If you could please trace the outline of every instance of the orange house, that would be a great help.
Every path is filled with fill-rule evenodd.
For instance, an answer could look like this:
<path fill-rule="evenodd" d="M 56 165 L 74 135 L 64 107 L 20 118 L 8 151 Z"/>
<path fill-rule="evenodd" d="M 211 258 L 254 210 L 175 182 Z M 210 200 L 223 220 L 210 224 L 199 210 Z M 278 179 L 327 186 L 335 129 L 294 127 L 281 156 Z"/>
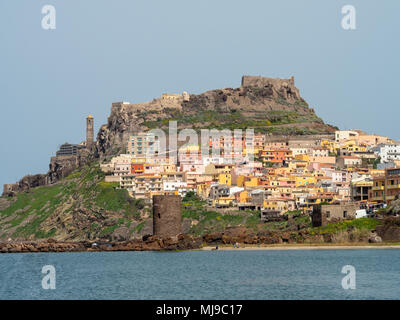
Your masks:
<path fill-rule="evenodd" d="M 131 174 L 142 174 L 144 171 L 144 164 L 142 163 L 132 163 L 131 166 Z"/>
<path fill-rule="evenodd" d="M 260 155 L 264 162 L 278 163 L 282 163 L 291 159 L 292 157 L 292 151 L 289 149 L 279 148 L 281 149 L 276 149 L 270 148 L 272 149 L 267 149 L 260 151 Z"/>

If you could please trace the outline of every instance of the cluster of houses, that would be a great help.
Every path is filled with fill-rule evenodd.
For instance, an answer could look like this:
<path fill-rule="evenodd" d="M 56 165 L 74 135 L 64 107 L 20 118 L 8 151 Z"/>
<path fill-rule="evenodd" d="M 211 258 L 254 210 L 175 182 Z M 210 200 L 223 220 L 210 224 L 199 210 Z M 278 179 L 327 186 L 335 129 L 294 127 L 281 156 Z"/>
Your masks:
<path fill-rule="evenodd" d="M 144 131 L 131 136 L 128 142 L 127 153 L 112 158 L 110 162 L 101 164 L 101 168 L 106 174 L 106 181 L 119 183 L 119 187 L 127 189 L 131 196 L 151 201 L 153 195 L 164 194 L 175 194 L 183 196 L 191 190 L 215 208 L 233 208 L 239 210 L 260 210 L 276 215 L 291 211 L 311 212 L 315 204 L 331 204 L 352 205 L 356 208 L 369 208 L 385 206 L 395 199 L 400 192 L 400 145 L 387 137 L 370 134 L 357 130 L 341 130 L 332 135 L 278 138 L 256 133 L 252 138 L 251 147 L 246 139 L 210 138 L 208 146 L 210 152 L 204 153 L 204 145 L 185 145 L 177 150 L 177 157 L 160 156 L 158 140 Z M 210 151 L 215 146 L 220 147 L 221 152 L 216 154 Z M 238 145 L 242 148 L 232 148 Z"/>

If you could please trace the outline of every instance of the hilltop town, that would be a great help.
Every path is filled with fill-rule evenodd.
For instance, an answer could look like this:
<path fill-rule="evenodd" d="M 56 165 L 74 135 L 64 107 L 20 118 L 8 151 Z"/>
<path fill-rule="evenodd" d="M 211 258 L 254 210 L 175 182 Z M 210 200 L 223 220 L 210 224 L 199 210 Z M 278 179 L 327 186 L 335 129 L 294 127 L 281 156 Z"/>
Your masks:
<path fill-rule="evenodd" d="M 316 204 L 324 205 L 326 212 L 331 211 L 326 217 L 328 221 L 334 219 L 366 216 L 381 208 L 385 208 L 400 195 L 400 145 L 387 137 L 365 133 L 360 130 L 338 130 L 333 135 L 292 137 L 284 139 L 272 138 L 262 134 L 256 134 L 251 138 L 252 149 L 244 137 L 240 139 L 217 137 L 208 141 L 208 148 L 216 147 L 223 151 L 225 146 L 238 144 L 242 153 L 238 154 L 233 151 L 215 156 L 210 155 L 202 156 L 200 145 L 187 145 L 180 148 L 176 162 L 166 157 L 146 157 L 149 148 L 156 148 L 157 143 L 152 135 L 142 132 L 130 137 L 127 147 L 128 153 L 115 156 L 109 162 L 99 165 L 105 174 L 105 181 L 118 183 L 120 188 L 126 189 L 133 198 L 151 200 L 153 195 L 172 194 L 184 196 L 191 192 L 206 201 L 210 207 L 229 210 L 260 210 L 262 221 L 274 221 L 289 211 L 301 214 L 311 214 Z M 254 158 L 250 163 L 248 157 Z"/>
<path fill-rule="evenodd" d="M 90 115 L 86 120 L 86 140 L 79 144 L 64 143 L 51 160 L 49 173 L 25 177 L 17 183 L 5 185 L 0 203 L 0 238 L 35 239 L 54 237 L 59 240 L 91 240 L 124 241 L 154 233 L 152 221 L 153 196 L 178 196 L 183 200 L 181 210 L 177 211 L 183 222 L 171 236 L 175 236 L 181 232 L 203 237 L 206 242 L 230 241 L 228 236 L 252 243 L 311 242 L 338 241 L 337 231 L 347 232 L 344 241 L 400 241 L 399 227 L 386 224 L 387 215 L 398 215 L 400 187 L 400 144 L 388 137 L 366 133 L 361 130 L 340 130 L 323 122 L 300 96 L 293 79 L 274 79 L 258 77 L 243 77 L 241 88 L 214 90 L 200 95 L 182 94 L 164 94 L 148 103 L 132 104 L 125 102 L 113 103 L 108 123 L 101 127 L 94 142 L 94 118 Z M 192 134 L 200 134 L 201 129 L 218 129 L 215 134 L 188 141 L 181 139 L 174 145 L 170 128 L 175 121 L 178 136 L 186 129 L 194 129 Z M 163 129 L 165 137 L 156 136 L 153 129 Z M 362 232 L 355 237 L 353 230 L 358 228 Z M 334 226 L 330 233 L 326 231 L 326 226 Z"/>

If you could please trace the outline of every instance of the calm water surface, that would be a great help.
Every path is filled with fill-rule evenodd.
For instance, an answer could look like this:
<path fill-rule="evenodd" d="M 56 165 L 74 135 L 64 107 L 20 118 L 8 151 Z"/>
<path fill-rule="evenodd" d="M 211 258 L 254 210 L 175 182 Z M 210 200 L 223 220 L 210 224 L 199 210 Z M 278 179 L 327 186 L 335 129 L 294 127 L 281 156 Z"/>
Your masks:
<path fill-rule="evenodd" d="M 323 250 L 275 251 L 198 251 L 176 252 L 112 252 L 0 254 L 0 299 L 400 299 L 400 250 L 392 249 L 379 249 L 377 250 Z M 341 272 L 343 265 L 353 265 L 356 269 L 356 290 L 344 290 L 341 285 L 342 278 L 346 275 Z M 43 265 L 53 265 L 56 270 L 56 290 L 44 290 L 41 283 L 44 276 L 41 272 Z"/>

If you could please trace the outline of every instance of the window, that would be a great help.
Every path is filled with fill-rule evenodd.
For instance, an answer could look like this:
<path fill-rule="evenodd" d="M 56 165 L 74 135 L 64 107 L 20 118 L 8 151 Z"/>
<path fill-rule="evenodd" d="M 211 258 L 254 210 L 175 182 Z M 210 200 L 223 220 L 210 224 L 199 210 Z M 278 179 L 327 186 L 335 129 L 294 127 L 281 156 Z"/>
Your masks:
<path fill-rule="evenodd" d="M 343 211 L 343 218 L 346 218 L 347 216 L 347 211 Z"/>

